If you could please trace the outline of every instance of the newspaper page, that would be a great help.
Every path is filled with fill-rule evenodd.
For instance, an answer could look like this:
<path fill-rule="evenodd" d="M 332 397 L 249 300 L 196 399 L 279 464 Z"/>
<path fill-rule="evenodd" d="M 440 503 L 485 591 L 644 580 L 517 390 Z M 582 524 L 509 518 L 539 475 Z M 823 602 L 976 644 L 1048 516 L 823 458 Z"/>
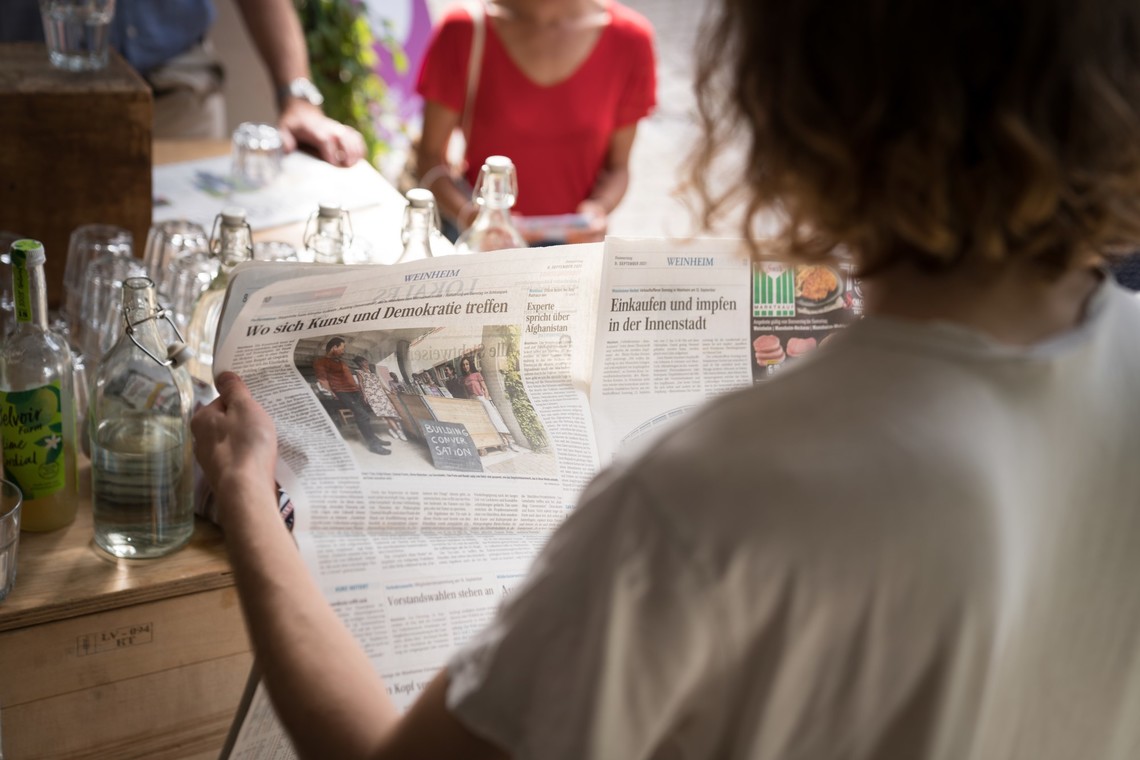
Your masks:
<path fill-rule="evenodd" d="M 846 268 L 829 263 L 795 265 L 749 252 L 741 240 L 703 239 L 676 241 L 657 239 L 607 239 L 600 290 L 591 405 L 602 464 L 640 451 L 662 431 L 713 396 L 763 381 L 789 369 L 833 333 L 858 317 L 862 310 L 858 284 Z"/>
<path fill-rule="evenodd" d="M 362 644 L 399 707 L 408 706 L 454 650 L 483 627 L 598 468 L 598 456 L 587 402 L 602 246 L 597 244 L 433 259 L 393 267 L 305 268 L 303 278 L 255 268 L 236 274 L 214 366 L 238 372 L 277 423 L 279 440 L 279 481 L 294 502 L 294 535 L 305 561 L 333 607 Z M 262 690 L 257 689 L 237 731 L 229 756 L 240 759 L 294 756 Z"/>

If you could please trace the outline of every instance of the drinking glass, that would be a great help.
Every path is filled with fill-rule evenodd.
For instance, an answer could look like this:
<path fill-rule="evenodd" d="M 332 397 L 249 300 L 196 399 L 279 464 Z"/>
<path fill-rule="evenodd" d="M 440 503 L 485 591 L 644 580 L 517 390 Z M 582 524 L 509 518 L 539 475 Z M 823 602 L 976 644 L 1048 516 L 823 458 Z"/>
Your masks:
<path fill-rule="evenodd" d="M 146 270 L 137 259 L 105 253 L 89 265 L 86 276 L 86 284 L 81 310 L 81 327 L 78 346 L 87 359 L 89 372 L 121 336 L 123 330 L 122 303 L 122 292 L 123 282 L 130 277 L 146 277 Z"/>
<path fill-rule="evenodd" d="M 282 241 L 261 241 L 253 244 L 253 260 L 260 261 L 295 262 L 300 261 L 298 251 L 292 244 Z"/>
<path fill-rule="evenodd" d="M 217 274 L 220 260 L 203 252 L 196 252 L 174 260 L 170 267 L 169 286 L 169 298 L 163 303 L 173 312 L 172 316 L 179 330 L 184 332 L 188 325 L 195 304 L 199 296 L 210 284 Z"/>
<path fill-rule="evenodd" d="M 23 496 L 18 486 L 8 480 L 0 479 L 0 601 L 4 600 L 13 588 L 17 573 L 18 543 L 20 527 L 21 509 Z"/>
<path fill-rule="evenodd" d="M 237 190 L 255 189 L 267 186 L 277 179 L 281 172 L 284 153 L 283 143 L 279 131 L 273 125 L 251 122 L 246 122 L 239 125 L 235 130 L 232 137 L 232 176 Z"/>
<path fill-rule="evenodd" d="M 6 338 L 8 334 L 15 326 L 14 303 L 12 288 L 12 276 L 10 262 L 10 244 L 26 236 L 0 230 L 0 339 Z"/>
<path fill-rule="evenodd" d="M 109 59 L 109 42 L 111 22 L 115 11 L 115 0 L 38 0 L 50 62 L 57 68 L 75 72 L 100 70 L 107 66 Z"/>
<path fill-rule="evenodd" d="M 133 235 L 127 230 L 118 226 L 107 224 L 87 224 L 76 228 L 71 234 L 64 274 L 64 297 L 61 313 L 72 346 L 79 347 L 80 316 L 86 281 L 86 271 L 91 262 L 106 253 L 128 257 L 133 256 Z"/>
<path fill-rule="evenodd" d="M 184 219 L 173 219 L 156 224 L 150 228 L 144 253 L 143 262 L 150 278 L 155 282 L 161 303 L 170 303 L 172 279 L 174 272 L 172 263 L 183 257 L 197 254 L 208 255 L 209 242 L 206 231 L 200 224 Z"/>
<path fill-rule="evenodd" d="M 354 237 L 346 250 L 345 249 L 343 260 L 345 264 L 368 264 L 381 263 L 377 260 L 375 250 L 372 245 L 368 241 L 361 237 Z"/>

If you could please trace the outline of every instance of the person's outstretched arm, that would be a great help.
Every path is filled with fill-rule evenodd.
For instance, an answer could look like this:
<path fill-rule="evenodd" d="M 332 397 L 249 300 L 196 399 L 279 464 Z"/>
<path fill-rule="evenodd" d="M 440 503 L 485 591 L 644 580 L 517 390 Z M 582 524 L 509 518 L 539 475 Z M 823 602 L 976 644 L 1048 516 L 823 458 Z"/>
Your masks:
<path fill-rule="evenodd" d="M 291 0 L 237 0 L 241 15 L 276 88 L 283 88 L 298 78 L 310 78 L 309 58 L 301 24 Z M 278 126 L 286 151 L 293 151 L 299 144 L 312 148 L 322 160 L 338 166 L 350 166 L 365 155 L 364 139 L 357 130 L 327 117 L 319 106 L 300 98 L 286 97 L 279 102 Z"/>
<path fill-rule="evenodd" d="M 273 705 L 302 757 L 373 758 L 423 757 L 504 759 L 505 755 L 463 727 L 445 707 L 446 673 L 441 673 L 402 720 L 361 647 L 329 606 L 305 566 L 279 514 L 275 488 L 276 432 L 272 421 L 237 375 L 223 372 L 215 381 L 220 397 L 193 418 L 194 450 L 215 495 L 247 626 Z"/>
<path fill-rule="evenodd" d="M 589 219 L 591 236 L 585 239 L 603 240 L 608 228 L 608 218 L 622 200 L 628 188 L 629 180 L 629 163 L 637 127 L 636 123 L 619 129 L 611 136 L 604 166 L 588 198 L 579 205 L 577 211 L 583 214 Z"/>
<path fill-rule="evenodd" d="M 437 207 L 443 217 L 454 222 L 460 231 L 470 226 L 477 211 L 470 196 L 460 189 L 447 161 L 448 146 L 454 132 L 460 122 L 460 115 L 443 105 L 432 100 L 424 100 L 423 125 L 417 152 L 417 171 L 421 186 L 431 190 L 436 197 Z"/>

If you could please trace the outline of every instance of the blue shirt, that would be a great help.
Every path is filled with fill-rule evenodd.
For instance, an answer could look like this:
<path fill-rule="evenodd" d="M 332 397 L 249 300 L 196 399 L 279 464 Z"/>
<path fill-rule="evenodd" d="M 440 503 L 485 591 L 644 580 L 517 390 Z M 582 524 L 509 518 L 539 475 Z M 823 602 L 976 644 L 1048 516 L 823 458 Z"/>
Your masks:
<path fill-rule="evenodd" d="M 200 42 L 214 21 L 217 13 L 212 0 L 117 0 L 111 35 L 111 43 L 135 69 L 145 74 Z M 0 42 L 27 41 L 44 41 L 44 32 L 36 0 L 3 0 L 3 8 L 0 12 Z"/>

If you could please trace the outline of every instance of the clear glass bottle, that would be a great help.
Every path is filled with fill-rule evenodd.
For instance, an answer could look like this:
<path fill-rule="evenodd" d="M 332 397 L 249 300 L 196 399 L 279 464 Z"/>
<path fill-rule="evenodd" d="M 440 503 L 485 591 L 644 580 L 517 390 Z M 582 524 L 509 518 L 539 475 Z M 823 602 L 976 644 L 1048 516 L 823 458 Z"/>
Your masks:
<path fill-rule="evenodd" d="M 303 239 L 308 253 L 316 263 L 335 264 L 344 263 L 347 255 L 352 247 L 354 235 L 349 214 L 337 203 L 326 202 L 319 204 L 317 212 L 312 215 L 307 223 Z"/>
<path fill-rule="evenodd" d="M 474 191 L 475 202 L 478 207 L 478 212 L 471 226 L 458 236 L 455 247 L 456 253 L 462 254 L 512 248 L 526 248 L 527 243 L 512 221 L 510 209 L 514 206 L 518 194 L 517 177 L 513 162 L 505 156 L 489 156 L 482 167 Z"/>
<path fill-rule="evenodd" d="M 412 188 L 405 194 L 409 205 L 405 206 L 401 236 L 403 251 L 396 263 L 432 258 L 432 238 L 439 233 L 439 218 L 434 196 L 431 191 L 423 188 Z"/>
<path fill-rule="evenodd" d="M 212 369 L 215 336 L 231 272 L 238 264 L 253 259 L 252 232 L 246 220 L 246 211 L 240 208 L 227 208 L 216 218 L 210 244 L 211 254 L 219 260 L 219 269 L 208 288 L 199 295 L 193 307 L 187 329 L 187 344 L 193 354 L 187 366 L 191 376 L 209 385 L 213 384 Z"/>
<path fill-rule="evenodd" d="M 193 392 L 190 376 L 180 362 L 185 358 L 180 341 L 168 348 L 159 329 L 164 318 L 175 335 L 179 334 L 168 312 L 158 307 L 155 284 L 147 277 L 131 277 L 123 283 L 123 335 L 101 361 L 92 386 L 87 422 L 91 445 L 92 499 L 96 545 L 116 557 L 141 559 L 165 555 L 187 544 L 193 531 L 193 467 L 190 424 L 193 407 Z"/>
<path fill-rule="evenodd" d="M 45 255 L 42 243 L 23 238 L 11 244 L 11 259 L 16 325 L 0 353 L 0 434 L 6 478 L 16 483 L 24 494 L 22 529 L 29 531 L 50 531 L 69 525 L 76 516 L 77 498 L 75 400 L 71 351 L 65 338 L 49 330 L 44 267 Z"/>

